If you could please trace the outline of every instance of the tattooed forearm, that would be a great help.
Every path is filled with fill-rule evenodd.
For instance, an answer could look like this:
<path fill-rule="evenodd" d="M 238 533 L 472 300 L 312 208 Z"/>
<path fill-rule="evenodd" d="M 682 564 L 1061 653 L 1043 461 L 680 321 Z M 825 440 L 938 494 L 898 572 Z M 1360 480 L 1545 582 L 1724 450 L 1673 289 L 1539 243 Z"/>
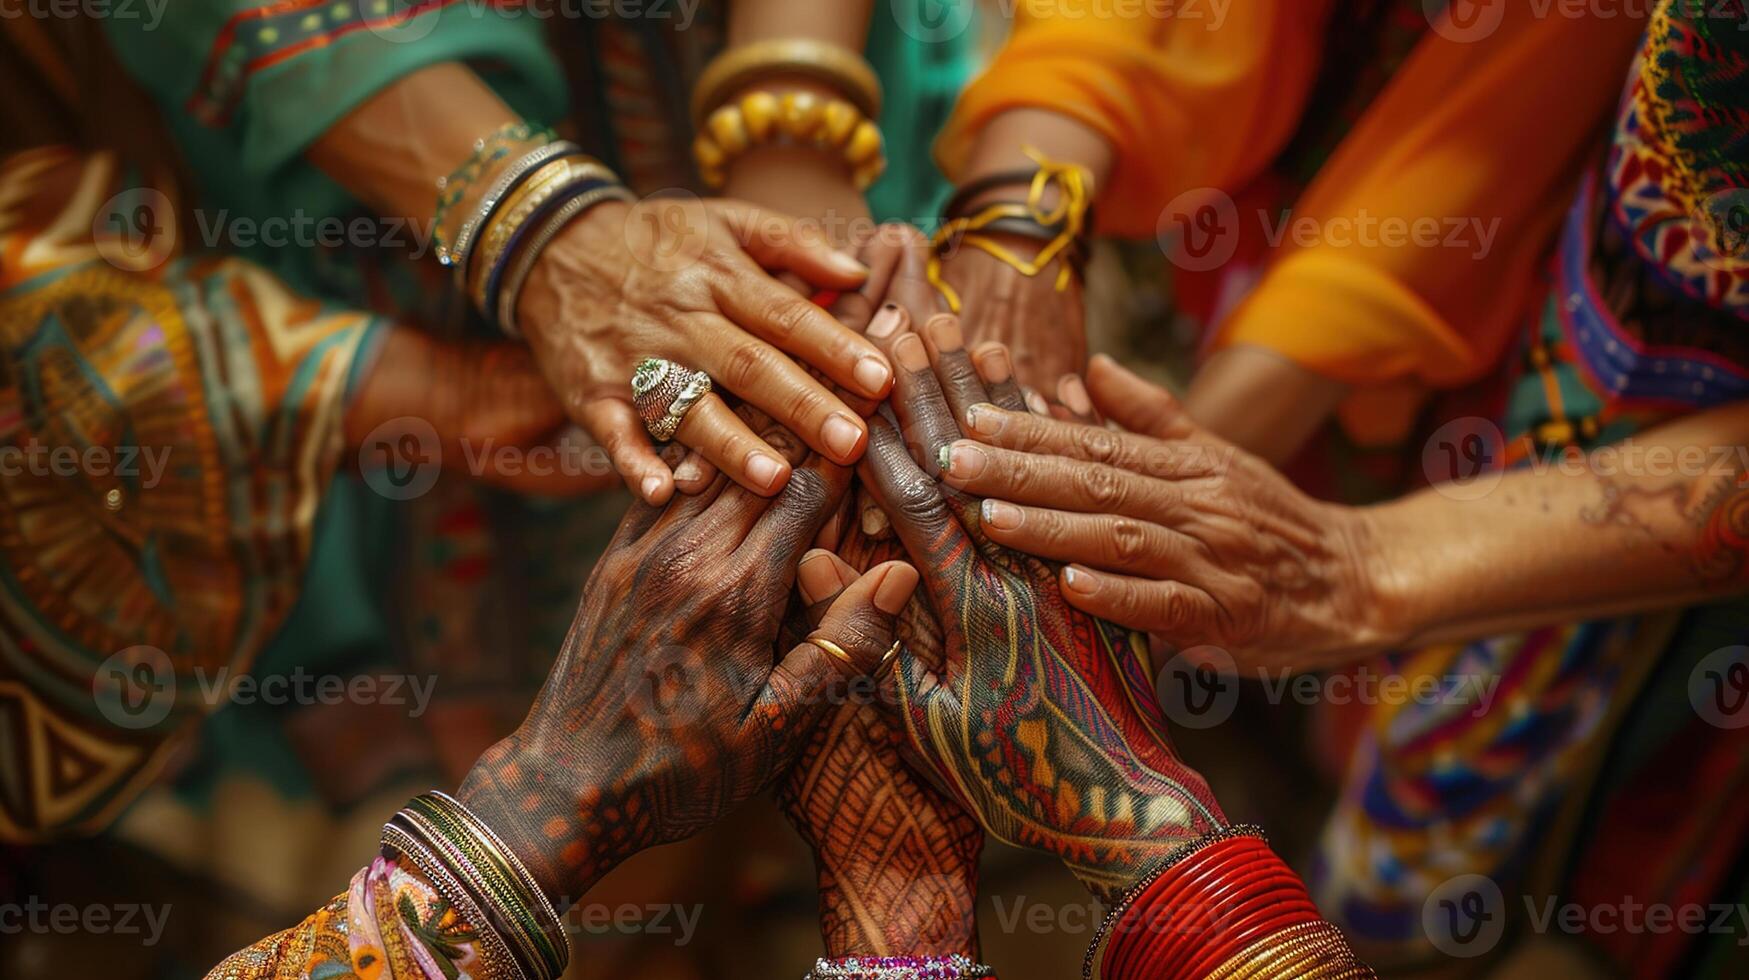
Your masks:
<path fill-rule="evenodd" d="M 1736 469 L 1728 473 L 1678 479 L 1652 486 L 1607 476 L 1597 478 L 1603 500 L 1582 510 L 1580 516 L 1586 524 L 1630 528 L 1659 543 L 1665 551 L 1681 559 L 1693 585 L 1710 588 L 1742 584 L 1749 581 L 1749 474 Z"/>

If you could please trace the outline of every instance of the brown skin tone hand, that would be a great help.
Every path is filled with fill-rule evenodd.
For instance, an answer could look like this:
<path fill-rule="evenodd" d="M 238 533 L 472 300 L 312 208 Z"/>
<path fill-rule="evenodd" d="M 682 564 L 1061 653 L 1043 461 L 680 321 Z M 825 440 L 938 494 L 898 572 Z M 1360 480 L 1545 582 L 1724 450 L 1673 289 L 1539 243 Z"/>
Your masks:
<path fill-rule="evenodd" d="M 790 820 L 814 850 L 819 883 L 822 939 L 828 956 L 977 953 L 975 906 L 978 861 L 984 838 L 976 822 L 959 805 L 912 771 L 901 758 L 905 738 L 878 704 L 872 681 L 816 728 L 811 741 L 779 789 L 779 797 Z M 903 553 L 894 542 L 873 542 L 852 530 L 837 554 L 812 552 L 799 573 L 798 580 L 811 622 L 857 577 L 856 565 L 876 566 Z M 899 616 L 899 633 L 910 650 L 939 652 L 941 631 L 922 603 L 914 601 Z"/>
<path fill-rule="evenodd" d="M 575 901 L 605 872 L 637 851 L 690 836 L 773 782 L 794 760 L 833 701 L 829 687 L 872 669 L 893 640 L 892 615 L 905 607 L 916 584 L 916 572 L 902 562 L 879 565 L 844 589 L 824 614 L 814 634 L 833 641 L 854 659 L 850 664 L 806 641 L 773 657 L 785 608 L 801 554 L 837 505 L 850 480 L 846 469 L 809 456 L 776 499 L 763 498 L 719 478 L 699 496 L 675 498 L 665 509 L 634 505 L 590 579 L 570 634 L 533 708 L 517 731 L 484 754 L 459 790 L 461 799 L 501 834 L 555 900 Z M 783 430 L 769 428 L 762 434 L 783 444 Z"/>
<path fill-rule="evenodd" d="M 893 675 L 897 710 L 913 752 L 995 838 L 1057 854 L 1097 896 L 1115 897 L 1174 849 L 1226 823 L 1204 780 L 1180 760 L 1167 738 L 1141 638 L 1072 609 L 1059 592 L 1056 567 L 996 545 L 979 529 L 978 502 L 936 482 L 938 451 L 960 437 L 959 420 L 972 405 L 1017 395 L 991 393 L 980 380 L 954 317 L 935 317 L 924 329 L 928 347 L 915 335 L 902 335 L 891 347 L 900 371 L 893 406 L 899 429 L 880 416 L 872 420 L 870 452 L 858 469 L 891 520 L 895 534 L 924 575 L 924 592 L 944 634 L 942 667 L 933 670 L 909 652 L 900 655 Z"/>

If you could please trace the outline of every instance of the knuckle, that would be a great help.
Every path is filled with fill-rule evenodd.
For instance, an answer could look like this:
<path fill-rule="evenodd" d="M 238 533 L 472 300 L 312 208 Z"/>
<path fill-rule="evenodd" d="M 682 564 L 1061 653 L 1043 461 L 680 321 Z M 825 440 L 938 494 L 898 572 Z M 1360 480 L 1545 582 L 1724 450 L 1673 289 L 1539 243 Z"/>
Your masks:
<path fill-rule="evenodd" d="M 1125 518 L 1114 521 L 1111 527 L 1109 540 L 1113 555 L 1119 561 L 1126 564 L 1132 564 L 1140 561 L 1146 556 L 1149 549 L 1149 542 L 1146 530 L 1140 522 Z"/>
<path fill-rule="evenodd" d="M 771 301 L 764 311 L 762 318 L 774 339 L 787 340 L 804 331 L 812 319 L 812 306 L 804 301 L 796 298 L 785 297 Z"/>
<path fill-rule="evenodd" d="M 824 510 L 832 498 L 831 489 L 825 476 L 814 468 L 801 468 L 792 471 L 791 476 L 780 495 L 783 500 L 810 513 Z"/>
<path fill-rule="evenodd" d="M 1161 596 L 1158 605 L 1161 621 L 1169 627 L 1185 627 L 1194 623 L 1197 617 L 1197 612 L 1191 596 L 1182 588 L 1165 589 Z"/>
<path fill-rule="evenodd" d="M 810 421 L 824 416 L 828 409 L 828 396 L 814 385 L 803 385 L 793 392 L 787 400 L 786 410 L 788 419 L 792 421 Z"/>
<path fill-rule="evenodd" d="M 911 478 L 900 481 L 896 489 L 894 504 L 903 516 L 913 521 L 929 521 L 937 518 L 945 511 L 945 502 L 932 482 L 926 478 Z"/>
<path fill-rule="evenodd" d="M 1075 438 L 1078 448 L 1086 459 L 1101 463 L 1110 463 L 1115 461 L 1120 452 L 1122 444 L 1117 434 L 1105 428 L 1096 426 L 1082 426 L 1077 429 Z"/>
<path fill-rule="evenodd" d="M 1101 464 L 1077 468 L 1077 479 L 1081 490 L 1089 503 L 1102 510 L 1115 510 L 1124 503 L 1125 487 L 1117 471 Z"/>
<path fill-rule="evenodd" d="M 766 375 L 773 367 L 773 349 L 757 341 L 745 341 L 734 347 L 726 358 L 721 379 L 726 386 L 739 393 L 743 392 Z"/>

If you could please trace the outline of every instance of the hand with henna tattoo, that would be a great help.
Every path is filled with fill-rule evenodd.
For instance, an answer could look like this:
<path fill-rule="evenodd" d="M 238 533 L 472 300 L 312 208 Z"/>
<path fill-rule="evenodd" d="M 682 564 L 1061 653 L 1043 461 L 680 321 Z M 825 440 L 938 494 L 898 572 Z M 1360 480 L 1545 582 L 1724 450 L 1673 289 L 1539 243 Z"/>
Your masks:
<path fill-rule="evenodd" d="M 822 937 L 828 957 L 872 955 L 978 953 L 975 913 L 977 870 L 984 837 L 978 825 L 962 807 L 914 773 L 901 758 L 904 736 L 879 704 L 872 682 L 862 695 L 835 709 L 817 729 L 779 790 L 780 803 L 802 837 L 814 850 L 819 886 Z M 903 555 L 895 541 L 875 542 L 853 529 L 839 547 L 841 556 L 818 550 L 805 557 L 797 578 L 811 626 L 858 577 L 855 567 L 880 566 L 885 555 Z M 898 617 L 899 636 L 914 653 L 939 656 L 940 629 L 923 604 L 913 600 Z"/>
<path fill-rule="evenodd" d="M 571 632 L 534 706 L 518 730 L 484 754 L 460 789 L 460 799 L 502 835 L 552 897 L 561 901 L 580 897 L 600 876 L 636 851 L 684 838 L 704 828 L 786 771 L 829 708 L 828 684 L 867 674 L 893 642 L 892 616 L 909 603 L 917 572 L 901 562 L 882 563 L 848 584 L 824 612 L 810 638 L 774 661 L 773 653 L 800 556 L 846 492 L 849 472 L 815 456 L 799 466 L 779 495 L 769 500 L 719 478 L 700 495 L 676 497 L 663 509 L 635 504 L 592 575 Z M 775 427 L 764 434 L 799 456 L 791 436 Z"/>
<path fill-rule="evenodd" d="M 914 563 L 923 569 L 928 603 L 945 630 L 945 660 L 938 671 L 908 652 L 895 663 L 895 702 L 910 745 L 938 782 L 975 813 L 993 837 L 1055 853 L 1101 898 L 1118 896 L 1172 852 L 1227 823 L 1206 782 L 1172 749 L 1155 696 L 1144 639 L 1079 611 L 1063 600 L 1054 565 L 994 545 L 980 530 L 976 500 L 937 484 L 941 451 L 959 438 L 966 409 L 980 401 L 1015 406 L 1019 394 L 1010 383 L 988 392 L 963 347 L 958 321 L 937 316 L 926 326 L 928 348 L 912 333 L 890 345 L 899 370 L 893 407 L 899 429 L 883 418 L 871 419 L 871 448 L 858 473 L 877 496 Z"/>

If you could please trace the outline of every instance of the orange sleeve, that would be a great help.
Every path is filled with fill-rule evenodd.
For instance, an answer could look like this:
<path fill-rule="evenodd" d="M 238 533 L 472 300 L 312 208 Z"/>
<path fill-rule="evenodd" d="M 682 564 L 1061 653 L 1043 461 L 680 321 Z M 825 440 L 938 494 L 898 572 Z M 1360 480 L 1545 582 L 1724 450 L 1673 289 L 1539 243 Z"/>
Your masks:
<path fill-rule="evenodd" d="M 1281 237 L 1279 255 L 1257 288 L 1218 329 L 1216 346 L 1255 345 L 1272 349 L 1309 369 L 1361 389 L 1340 414 L 1351 435 L 1370 443 L 1397 438 L 1405 416 L 1426 389 L 1468 384 L 1492 369 L 1520 323 L 1551 238 L 1572 198 L 1575 178 L 1600 149 L 1603 121 L 1619 96 L 1644 21 L 1628 16 L 1536 17 L 1532 8 L 1512 3 L 1497 28 L 1476 40 L 1443 22 L 1427 35 L 1303 195 Z"/>
<path fill-rule="evenodd" d="M 1047 109 L 1065 114 L 1100 132 L 1112 145 L 1117 159 L 1108 188 L 1101 189 L 1100 232 L 1127 237 L 1151 237 L 1161 208 L 1183 191 L 1205 185 L 1233 188 L 1256 174 L 1277 153 L 1296 125 L 1316 70 L 1330 0 L 1232 0 L 1227 4 L 1178 4 L 1172 16 L 1160 16 L 1151 4 L 1096 5 L 1050 0 L 1023 0 L 1014 12 L 1011 36 L 988 68 L 962 94 L 936 146 L 937 159 L 950 179 L 957 177 L 987 121 L 1002 112 L 1019 108 Z"/>

